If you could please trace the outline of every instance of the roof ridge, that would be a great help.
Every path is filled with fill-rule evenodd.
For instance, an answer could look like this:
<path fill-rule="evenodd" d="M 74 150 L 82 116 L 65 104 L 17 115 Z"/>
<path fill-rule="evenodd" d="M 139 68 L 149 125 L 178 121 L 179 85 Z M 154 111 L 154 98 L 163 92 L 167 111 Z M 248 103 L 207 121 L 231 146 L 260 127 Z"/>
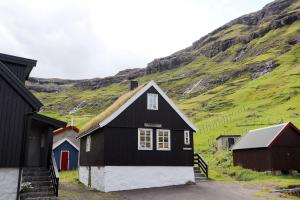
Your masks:
<path fill-rule="evenodd" d="M 109 115 L 105 117 L 102 121 L 98 122 L 98 125 L 94 125 L 93 127 L 89 127 L 86 131 L 85 128 L 80 129 L 82 130 L 82 131 L 78 138 L 80 138 L 89 134 L 97 129 L 105 126 L 118 116 L 120 114 L 137 99 L 143 94 L 151 87 L 154 87 L 157 91 L 162 97 L 174 110 L 188 126 L 196 132 L 198 131 L 198 128 L 194 125 L 192 123 L 177 107 L 172 101 L 153 80 L 152 80 L 138 90 L 129 97 L 126 101 L 122 102 L 122 105 L 121 105 Z M 100 114 L 98 116 L 102 114 L 100 112 Z M 126 92 L 124 95 L 127 94 Z"/>
<path fill-rule="evenodd" d="M 55 149 L 62 144 L 67 141 L 69 143 L 76 149 L 79 151 L 79 148 L 68 138 L 64 138 L 60 140 L 59 140 L 53 144 L 52 150 L 53 149 L 54 150 Z"/>
<path fill-rule="evenodd" d="M 20 80 L 4 63 L 0 61 L 0 75 L 2 75 L 3 79 L 8 82 L 8 84 L 12 86 L 16 91 L 16 92 L 24 98 L 35 110 L 39 110 L 43 105 L 25 86 Z"/>
<path fill-rule="evenodd" d="M 256 131 L 261 130 L 262 130 L 275 127 L 285 125 L 286 125 L 290 122 L 286 122 L 284 123 L 273 125 L 266 127 L 259 128 L 250 130 L 250 131 L 247 132 L 249 133 Z"/>

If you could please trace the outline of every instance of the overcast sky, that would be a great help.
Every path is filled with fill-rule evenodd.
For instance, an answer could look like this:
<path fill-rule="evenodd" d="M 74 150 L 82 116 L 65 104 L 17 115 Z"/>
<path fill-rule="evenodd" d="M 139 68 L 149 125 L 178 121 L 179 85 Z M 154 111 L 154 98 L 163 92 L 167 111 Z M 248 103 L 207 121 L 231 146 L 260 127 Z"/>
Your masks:
<path fill-rule="evenodd" d="M 258 10 L 271 0 L 140 0 L 83 0 L 79 1 L 73 0 L 26 0 L 22 1 L 8 0 L 1 0 L 0 5 L 0 52 L 39 60 L 37 66 L 30 76 L 76 79 L 102 77 L 116 74 L 120 70 L 128 68 L 144 67 L 155 58 L 166 56 L 190 45 L 196 40 L 227 22 L 242 15 Z"/>

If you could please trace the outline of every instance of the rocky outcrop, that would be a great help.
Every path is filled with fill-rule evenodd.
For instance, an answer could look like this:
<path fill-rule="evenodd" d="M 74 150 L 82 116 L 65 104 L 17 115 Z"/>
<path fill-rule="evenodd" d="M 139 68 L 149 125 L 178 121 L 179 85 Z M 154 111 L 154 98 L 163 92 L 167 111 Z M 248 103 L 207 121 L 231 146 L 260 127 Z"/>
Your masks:
<path fill-rule="evenodd" d="M 241 76 L 245 74 L 249 73 L 252 79 L 256 79 L 265 74 L 272 71 L 273 70 L 280 65 L 274 60 L 270 60 L 260 63 L 256 63 L 248 65 L 240 69 L 232 71 L 226 73 L 221 76 L 215 77 L 209 77 L 201 78 L 200 80 L 186 88 L 181 98 L 185 97 L 184 96 L 189 94 L 196 90 L 198 90 L 197 95 L 201 94 L 207 91 L 225 83 L 228 81 Z"/>
<path fill-rule="evenodd" d="M 85 89 L 93 90 L 96 89 L 110 85 L 114 83 L 119 83 L 123 81 L 130 80 L 144 75 L 147 69 L 143 68 L 135 68 L 133 69 L 129 69 L 123 70 L 119 72 L 114 76 L 113 76 L 102 78 L 87 79 L 79 80 L 56 79 L 54 78 L 50 79 L 30 77 L 26 83 L 26 87 L 32 91 L 37 92 L 43 92 L 47 93 L 60 92 L 64 90 L 68 90 L 70 87 L 70 85 L 76 88 L 84 90 Z"/>
<path fill-rule="evenodd" d="M 31 90 L 37 92 L 59 92 L 67 89 L 71 86 L 83 90 L 87 89 L 92 90 L 107 86 L 115 83 L 119 83 L 149 74 L 171 70 L 190 63 L 194 61 L 200 55 L 209 58 L 214 58 L 213 62 L 221 62 L 227 59 L 233 53 L 227 50 L 235 45 L 240 44 L 242 46 L 231 59 L 232 62 L 237 62 L 249 57 L 260 55 L 277 45 L 275 42 L 271 43 L 266 42 L 264 45 L 252 48 L 248 43 L 257 38 L 262 37 L 270 31 L 276 29 L 283 27 L 281 26 L 289 25 L 300 19 L 300 13 L 288 9 L 291 4 L 297 0 L 277 0 L 265 6 L 262 10 L 242 16 L 233 20 L 196 41 L 189 47 L 176 52 L 169 56 L 156 59 L 149 63 L 146 68 L 136 68 L 124 70 L 117 73 L 116 75 L 103 78 L 99 78 L 80 80 L 47 79 L 35 78 L 30 78 L 26 85 Z M 292 45 L 299 43 L 300 39 L 300 35 L 288 40 L 283 48 L 281 53 L 283 53 L 290 50 Z M 243 24 L 241 31 L 245 34 L 230 36 L 231 26 Z M 271 67 L 258 72 L 254 71 L 253 73 L 257 73 L 252 78 L 256 78 L 272 69 L 274 69 Z M 224 80 L 228 79 L 226 76 Z"/>
<path fill-rule="evenodd" d="M 39 85 L 46 84 L 51 84 L 60 85 L 76 83 L 77 82 L 81 80 L 72 80 L 66 79 L 50 78 L 43 78 L 29 77 L 28 82 L 34 84 L 41 84 Z"/>
<path fill-rule="evenodd" d="M 174 69 L 182 65 L 184 65 L 190 63 L 195 57 L 195 56 L 188 52 L 187 53 L 183 53 L 169 56 L 164 58 L 158 59 L 156 59 L 147 65 L 146 72 L 147 74 L 164 71 L 167 70 Z"/>
<path fill-rule="evenodd" d="M 200 50 L 201 54 L 205 55 L 205 56 L 210 58 L 213 57 L 219 53 L 219 52 L 227 50 L 227 49 L 236 44 L 239 43 L 239 40 L 234 38 L 230 38 L 232 39 L 228 39 L 221 41 L 216 42 L 211 45 L 207 47 L 205 47 Z"/>
<path fill-rule="evenodd" d="M 153 60 L 152 62 L 148 64 L 146 69 L 147 73 L 153 73 L 176 68 L 187 64 L 193 61 L 200 54 L 201 54 L 209 58 L 216 56 L 219 53 L 225 51 L 229 48 L 239 43 L 246 44 L 255 39 L 259 37 L 262 37 L 270 31 L 281 27 L 287 25 L 289 25 L 300 19 L 300 14 L 298 13 L 288 12 L 288 7 L 297 0 L 278 0 L 268 4 L 261 10 L 257 12 L 252 13 L 245 15 L 233 20 L 196 41 L 189 47 L 175 53 L 170 56 Z M 250 33 L 246 36 L 239 36 L 226 39 L 222 41 L 222 36 L 221 31 L 225 30 L 233 26 L 239 24 L 246 25 L 245 30 Z M 267 26 L 263 25 L 260 29 L 260 24 L 266 24 Z M 238 57 L 235 61 L 239 60 Z"/>
<path fill-rule="evenodd" d="M 26 87 L 30 90 L 35 92 L 39 92 L 50 93 L 60 92 L 64 90 L 64 88 L 59 86 L 47 86 L 45 83 L 44 85 L 38 84 L 27 84 Z"/>
<path fill-rule="evenodd" d="M 129 69 L 118 72 L 115 76 L 111 76 L 103 78 L 99 78 L 84 80 L 82 80 L 74 84 L 74 87 L 76 87 L 80 89 L 93 89 L 91 90 L 97 89 L 103 87 L 105 87 L 114 83 L 119 83 L 124 81 L 129 80 L 136 78 L 145 74 L 145 69 L 136 68 L 134 69 Z"/>

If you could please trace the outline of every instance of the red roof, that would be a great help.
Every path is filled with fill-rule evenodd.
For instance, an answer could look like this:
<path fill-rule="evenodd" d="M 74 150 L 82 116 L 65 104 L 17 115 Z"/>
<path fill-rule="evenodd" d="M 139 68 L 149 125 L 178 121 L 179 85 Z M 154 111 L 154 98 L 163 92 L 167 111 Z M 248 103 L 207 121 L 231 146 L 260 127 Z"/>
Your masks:
<path fill-rule="evenodd" d="M 66 126 L 68 127 L 58 129 L 54 131 L 53 130 L 53 135 L 57 135 L 65 131 L 69 130 L 73 130 L 78 133 L 79 133 L 79 128 L 78 128 L 75 126 Z"/>

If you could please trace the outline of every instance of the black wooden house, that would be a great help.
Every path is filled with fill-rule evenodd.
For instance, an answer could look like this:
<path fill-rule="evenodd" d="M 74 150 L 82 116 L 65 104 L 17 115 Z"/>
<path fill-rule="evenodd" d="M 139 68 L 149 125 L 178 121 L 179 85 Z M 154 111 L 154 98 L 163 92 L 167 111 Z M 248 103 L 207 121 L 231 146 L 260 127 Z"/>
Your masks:
<path fill-rule="evenodd" d="M 36 60 L 27 59 L 4 54 L 0 54 L 0 139 L 0 198 L 9 199 L 18 199 L 21 185 L 21 178 L 24 183 L 34 181 L 34 175 L 29 173 L 33 170 L 47 170 L 53 166 L 51 157 L 52 147 L 52 131 L 57 128 L 64 127 L 67 123 L 41 115 L 37 113 L 42 106 L 42 104 L 25 86 L 25 81 L 27 80 L 32 69 L 36 64 Z M 21 177 L 22 173 L 24 177 Z"/>
<path fill-rule="evenodd" d="M 83 132 L 79 137 L 81 142 L 80 157 L 79 179 L 83 183 L 101 191 L 112 191 L 183 184 L 195 181 L 193 168 L 194 164 L 193 134 L 197 129 L 157 85 L 153 80 L 146 85 L 138 87 L 136 82 L 130 82 L 130 91 L 121 97 L 113 104 L 83 128 Z"/>

